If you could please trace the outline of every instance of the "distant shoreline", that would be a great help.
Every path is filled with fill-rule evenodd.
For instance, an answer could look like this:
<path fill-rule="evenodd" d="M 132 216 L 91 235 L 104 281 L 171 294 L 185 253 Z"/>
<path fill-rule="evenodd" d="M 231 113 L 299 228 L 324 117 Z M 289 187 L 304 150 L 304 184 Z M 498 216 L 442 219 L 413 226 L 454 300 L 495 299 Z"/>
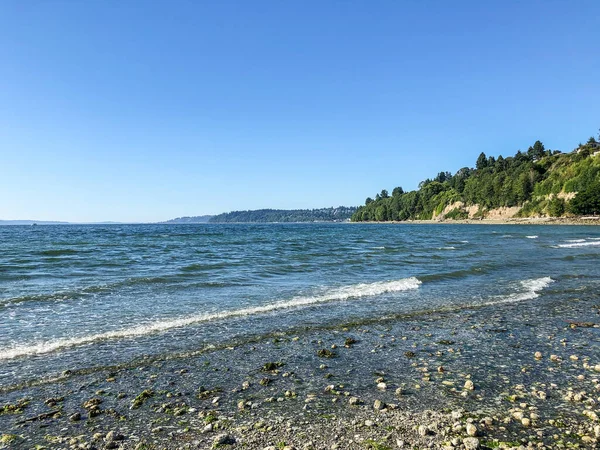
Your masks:
<path fill-rule="evenodd" d="M 396 221 L 371 221 L 349 222 L 355 224 L 367 223 L 368 224 L 421 224 L 425 225 L 440 224 L 450 225 L 457 224 L 482 225 L 600 225 L 600 215 L 593 217 L 567 218 L 520 218 L 498 219 L 472 219 L 450 220 L 418 220 Z"/>

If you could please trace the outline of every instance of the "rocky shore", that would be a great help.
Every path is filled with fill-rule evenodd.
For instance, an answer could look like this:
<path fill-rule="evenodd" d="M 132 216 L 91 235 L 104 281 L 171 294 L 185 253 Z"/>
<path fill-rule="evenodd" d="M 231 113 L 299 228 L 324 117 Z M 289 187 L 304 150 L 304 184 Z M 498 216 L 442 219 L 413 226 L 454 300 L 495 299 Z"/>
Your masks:
<path fill-rule="evenodd" d="M 592 216 L 588 217 L 562 217 L 558 218 L 554 217 L 541 217 L 519 218 L 508 217 L 504 218 L 463 219 L 444 219 L 422 220 L 393 221 L 379 222 L 355 222 L 358 223 L 398 224 L 470 224 L 493 225 L 600 225 L 600 216 Z"/>
<path fill-rule="evenodd" d="M 51 379 L 35 380 L 20 385 L 0 387 L 0 448 L 21 449 L 211 449 L 376 449 L 597 448 L 600 444 L 600 328 L 600 293 L 588 291 L 528 302 L 383 318 L 362 323 L 328 325 L 318 329 L 297 329 L 202 349 L 190 354 L 141 359 L 122 366 L 72 369 Z"/>

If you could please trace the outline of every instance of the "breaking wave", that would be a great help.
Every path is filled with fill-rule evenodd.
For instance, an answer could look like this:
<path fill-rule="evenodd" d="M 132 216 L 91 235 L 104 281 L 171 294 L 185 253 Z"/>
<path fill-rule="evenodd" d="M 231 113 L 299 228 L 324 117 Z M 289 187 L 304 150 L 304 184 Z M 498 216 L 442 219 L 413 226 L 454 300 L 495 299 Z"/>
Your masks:
<path fill-rule="evenodd" d="M 45 354 L 65 348 L 85 345 L 106 340 L 137 337 L 183 327 L 200 323 L 231 318 L 261 314 L 282 310 L 303 307 L 322 303 L 348 300 L 354 298 L 370 297 L 392 292 L 398 292 L 417 289 L 422 283 L 416 278 L 413 277 L 399 280 L 357 284 L 335 288 L 315 296 L 296 297 L 289 300 L 258 306 L 211 313 L 205 313 L 174 319 L 157 321 L 129 328 L 77 337 L 56 339 L 51 341 L 31 344 L 19 345 L 6 349 L 0 349 L 0 360 L 12 359 L 23 356 Z"/>
<path fill-rule="evenodd" d="M 577 240 L 577 242 L 570 242 L 566 244 L 560 244 L 556 246 L 559 248 L 570 248 L 591 247 L 595 247 L 600 246 L 600 240 L 588 241 L 583 240 L 581 241 Z"/>
<path fill-rule="evenodd" d="M 483 304 L 485 305 L 492 305 L 506 303 L 511 303 L 534 299 L 538 297 L 540 292 L 555 281 L 549 277 L 542 277 L 544 278 L 531 279 L 520 281 L 520 285 L 521 291 L 507 296 L 503 296 L 495 300 Z"/>

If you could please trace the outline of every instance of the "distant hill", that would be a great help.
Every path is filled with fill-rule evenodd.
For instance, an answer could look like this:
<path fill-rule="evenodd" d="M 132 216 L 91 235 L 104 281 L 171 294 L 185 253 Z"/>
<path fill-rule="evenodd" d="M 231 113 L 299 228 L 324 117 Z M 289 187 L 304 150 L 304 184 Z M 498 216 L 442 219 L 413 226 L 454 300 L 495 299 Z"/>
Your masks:
<path fill-rule="evenodd" d="M 357 207 L 349 207 L 341 206 L 328 208 L 312 209 L 282 210 L 272 209 L 265 209 L 245 211 L 236 211 L 220 214 L 213 217 L 208 221 L 211 223 L 278 223 L 282 222 L 286 223 L 301 222 L 339 222 L 348 221 L 352 215 L 356 212 Z"/>
<path fill-rule="evenodd" d="M 35 224 L 40 225 L 49 225 L 64 224 L 68 224 L 68 222 L 52 221 L 46 221 L 24 220 L 0 220 L 0 225 L 31 225 Z"/>
<path fill-rule="evenodd" d="M 510 217 L 549 217 L 595 215 L 600 214 L 600 143 L 593 136 L 584 144 L 580 144 L 570 153 L 547 150 L 541 142 L 537 141 L 525 152 L 518 151 L 513 157 L 487 156 L 482 152 L 476 162 L 476 168 L 464 167 L 455 173 L 441 172 L 433 179 L 428 179 L 420 183 L 418 190 L 406 192 L 400 187 L 393 189 L 391 196 L 385 188 L 373 198 L 367 198 L 364 206 L 360 207 L 352 217 L 352 221 L 388 221 L 493 218 L 500 213 Z"/>
<path fill-rule="evenodd" d="M 209 215 L 203 215 L 201 216 L 189 216 L 172 219 L 161 223 L 170 224 L 187 224 L 202 223 L 206 223 L 215 216 Z"/>

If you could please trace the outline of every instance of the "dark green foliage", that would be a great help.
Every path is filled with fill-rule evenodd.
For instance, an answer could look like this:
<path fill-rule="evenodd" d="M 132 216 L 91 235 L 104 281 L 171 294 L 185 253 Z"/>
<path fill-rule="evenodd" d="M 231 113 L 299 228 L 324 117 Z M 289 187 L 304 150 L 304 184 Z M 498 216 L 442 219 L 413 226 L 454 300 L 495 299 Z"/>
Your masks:
<path fill-rule="evenodd" d="M 440 183 L 444 183 L 447 179 L 448 181 L 452 176 L 450 172 L 441 172 L 436 176 L 437 177 L 433 180 Z"/>
<path fill-rule="evenodd" d="M 597 181 L 584 190 L 580 191 L 571 201 L 569 206 L 572 213 L 579 215 L 595 215 L 600 214 L 600 181 Z"/>
<path fill-rule="evenodd" d="M 228 213 L 224 213 L 213 217 L 208 221 L 211 223 L 246 223 L 297 222 L 339 222 L 348 220 L 358 209 L 355 207 L 347 207 L 341 206 L 336 208 L 326 208 L 307 210 L 284 210 L 266 209 L 250 211 L 235 211 Z M 369 205 L 373 200 L 367 197 L 366 205 Z"/>
<path fill-rule="evenodd" d="M 587 144 L 581 145 L 573 152 L 564 154 L 558 151 L 546 150 L 541 141 L 536 141 L 525 153 L 518 151 L 513 157 L 487 157 L 482 151 L 477 160 L 476 169 L 465 167 L 459 170 L 453 175 L 449 172 L 439 172 L 435 178 L 422 181 L 416 191 L 405 192 L 400 188 L 394 188 L 391 198 L 384 189 L 374 200 L 368 199 L 365 206 L 359 208 L 352 216 L 352 221 L 386 221 L 429 220 L 439 215 L 450 205 L 460 201 L 464 205 L 479 205 L 479 211 L 474 217 L 484 217 L 486 211 L 501 207 L 522 207 L 518 215 L 524 217 L 547 215 L 559 217 L 568 212 L 575 214 L 591 214 L 593 210 L 593 196 L 582 193 L 600 180 L 600 144 L 590 139 Z M 459 204 L 443 216 L 448 219 L 467 219 L 468 215 L 465 208 Z M 572 207 L 556 195 L 562 192 L 580 192 L 579 198 Z"/>
<path fill-rule="evenodd" d="M 481 170 L 487 167 L 488 165 L 488 161 L 486 156 L 485 153 L 482 152 L 479 156 L 476 163 L 476 168 L 477 170 Z"/>
<path fill-rule="evenodd" d="M 458 220 L 463 220 L 468 218 L 468 212 L 463 209 L 458 208 L 454 208 L 445 215 L 446 220 L 447 219 Z"/>
<path fill-rule="evenodd" d="M 403 191 L 402 187 L 397 187 L 393 189 L 392 194 L 393 197 L 398 197 L 404 194 L 404 189 Z"/>
<path fill-rule="evenodd" d="M 550 216 L 555 217 L 560 217 L 565 213 L 566 209 L 566 203 L 563 198 L 553 197 L 549 202 L 547 207 L 547 211 Z"/>
<path fill-rule="evenodd" d="M 528 152 L 528 156 L 533 160 L 538 160 L 545 156 L 545 147 L 539 140 L 535 142 L 533 146 L 529 147 Z"/>

